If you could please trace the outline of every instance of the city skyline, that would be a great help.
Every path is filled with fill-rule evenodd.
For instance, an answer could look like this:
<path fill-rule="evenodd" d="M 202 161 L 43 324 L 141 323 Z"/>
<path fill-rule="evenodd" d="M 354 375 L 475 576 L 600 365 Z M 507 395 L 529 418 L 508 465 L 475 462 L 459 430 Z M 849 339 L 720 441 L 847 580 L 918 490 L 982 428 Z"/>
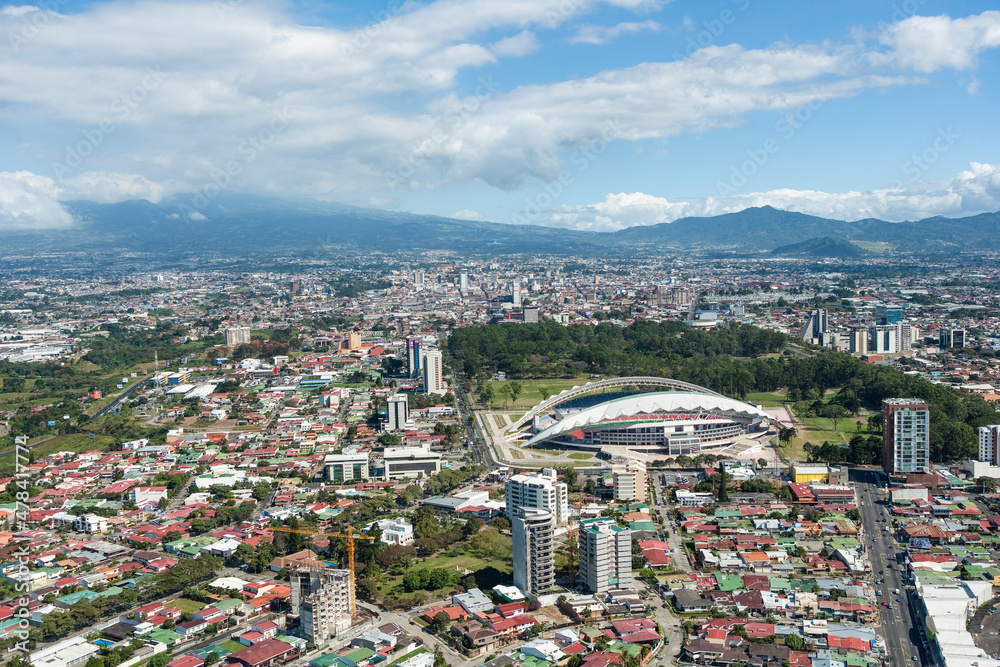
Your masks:
<path fill-rule="evenodd" d="M 766 6 L 746 0 L 691 4 L 655 0 L 384 3 L 280 3 L 221 0 L 214 3 L 60 2 L 55 9 L 5 5 L 0 10 L 7 67 L 0 75 L 5 129 L 0 136 L 0 231 L 64 228 L 76 222 L 63 202 L 212 197 L 219 192 L 272 194 L 463 218 L 605 231 L 763 205 L 843 219 L 953 217 L 1000 209 L 1000 140 L 993 130 L 1000 14 L 984 1 L 955 6 L 930 0 L 889 3 L 842 2 L 836 7 Z"/>

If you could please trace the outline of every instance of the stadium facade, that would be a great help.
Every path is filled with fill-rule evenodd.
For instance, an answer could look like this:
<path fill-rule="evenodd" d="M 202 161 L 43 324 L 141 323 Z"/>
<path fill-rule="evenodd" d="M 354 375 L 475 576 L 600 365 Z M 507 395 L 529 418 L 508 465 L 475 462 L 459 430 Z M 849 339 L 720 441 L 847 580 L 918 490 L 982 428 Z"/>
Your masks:
<path fill-rule="evenodd" d="M 644 393 L 611 399 L 583 409 L 555 407 L 554 422 L 544 425 L 540 419 L 534 419 L 534 435 L 523 444 L 528 447 L 551 445 L 599 451 L 606 447 L 623 447 L 630 450 L 674 456 L 724 448 L 734 443 L 737 438 L 766 433 L 772 418 L 759 407 L 734 399 L 712 393 L 703 392 L 693 391 L 667 391 Z"/>

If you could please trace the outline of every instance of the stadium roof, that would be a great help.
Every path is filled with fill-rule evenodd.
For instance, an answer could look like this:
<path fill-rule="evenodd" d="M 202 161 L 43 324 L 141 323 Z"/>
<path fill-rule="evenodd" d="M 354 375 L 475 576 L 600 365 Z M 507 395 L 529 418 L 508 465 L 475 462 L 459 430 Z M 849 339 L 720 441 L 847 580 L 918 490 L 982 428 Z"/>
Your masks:
<path fill-rule="evenodd" d="M 526 447 L 560 434 L 616 418 L 667 412 L 699 412 L 707 416 L 770 419 L 769 415 L 760 409 L 741 401 L 719 395 L 693 392 L 655 392 L 635 395 L 611 400 L 573 414 L 545 428 L 525 443 Z"/>

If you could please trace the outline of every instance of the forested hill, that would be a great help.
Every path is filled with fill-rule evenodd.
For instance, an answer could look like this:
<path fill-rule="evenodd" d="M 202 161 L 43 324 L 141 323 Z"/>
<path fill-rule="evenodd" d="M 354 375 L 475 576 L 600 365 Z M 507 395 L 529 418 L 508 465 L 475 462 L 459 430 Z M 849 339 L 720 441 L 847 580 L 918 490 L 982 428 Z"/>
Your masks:
<path fill-rule="evenodd" d="M 448 347 L 458 367 L 474 385 L 502 370 L 511 378 L 573 377 L 582 372 L 615 375 L 647 375 L 671 377 L 706 387 L 732 397 L 744 398 L 748 392 L 786 390 L 799 411 L 822 406 L 821 399 L 830 388 L 840 390 L 829 400 L 852 413 L 863 406 L 878 412 L 883 398 L 912 397 L 926 399 L 931 407 L 931 457 L 934 462 L 953 461 L 974 457 L 977 451 L 976 427 L 996 422 L 996 411 L 981 398 L 904 373 L 892 367 L 869 364 L 847 354 L 821 349 L 804 356 L 781 353 L 790 339 L 785 335 L 734 322 L 708 331 L 688 327 L 680 322 L 659 323 L 640 321 L 624 328 L 610 324 L 565 327 L 549 320 L 534 326 L 490 325 L 457 329 L 449 339 Z M 855 464 L 872 461 L 844 459 Z"/>

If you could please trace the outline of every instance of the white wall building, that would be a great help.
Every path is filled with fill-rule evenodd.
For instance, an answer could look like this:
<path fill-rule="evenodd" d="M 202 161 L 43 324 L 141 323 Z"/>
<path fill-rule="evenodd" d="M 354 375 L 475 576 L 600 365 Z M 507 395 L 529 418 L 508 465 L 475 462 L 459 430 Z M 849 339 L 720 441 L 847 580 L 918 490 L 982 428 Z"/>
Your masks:
<path fill-rule="evenodd" d="M 527 593 L 537 595 L 551 588 L 555 582 L 554 559 L 554 535 L 555 523 L 553 514 L 547 510 L 519 507 L 511 522 L 513 541 L 513 578 L 514 586 Z"/>
<path fill-rule="evenodd" d="M 631 530 L 621 527 L 612 519 L 608 517 L 581 521 L 579 531 L 579 577 L 592 593 L 601 593 L 615 589 L 629 589 L 633 586 L 632 567 Z"/>
<path fill-rule="evenodd" d="M 366 534 L 370 531 L 373 526 L 377 526 L 381 531 L 381 536 L 380 541 L 388 545 L 407 546 L 413 544 L 414 540 L 413 529 L 412 525 L 405 518 L 397 518 L 393 519 L 384 519 L 367 524 L 361 531 Z"/>
<path fill-rule="evenodd" d="M 387 398 L 387 410 L 388 414 L 387 425 L 388 430 L 392 431 L 396 431 L 404 429 L 408 420 L 409 415 L 408 406 L 408 397 L 404 394 L 393 394 Z"/>
<path fill-rule="evenodd" d="M 447 391 L 447 387 L 444 381 L 443 372 L 443 364 L 442 353 L 437 350 L 431 350 L 426 353 L 424 357 L 424 367 L 423 371 L 425 393 L 431 394 L 444 395 Z"/>
<path fill-rule="evenodd" d="M 546 510 L 552 513 L 557 523 L 564 524 L 569 521 L 568 490 L 565 483 L 559 482 L 556 471 L 550 468 L 545 468 L 539 473 L 525 473 L 516 475 L 507 480 L 505 488 L 508 519 L 512 522 L 517 510 L 521 507 Z"/>

